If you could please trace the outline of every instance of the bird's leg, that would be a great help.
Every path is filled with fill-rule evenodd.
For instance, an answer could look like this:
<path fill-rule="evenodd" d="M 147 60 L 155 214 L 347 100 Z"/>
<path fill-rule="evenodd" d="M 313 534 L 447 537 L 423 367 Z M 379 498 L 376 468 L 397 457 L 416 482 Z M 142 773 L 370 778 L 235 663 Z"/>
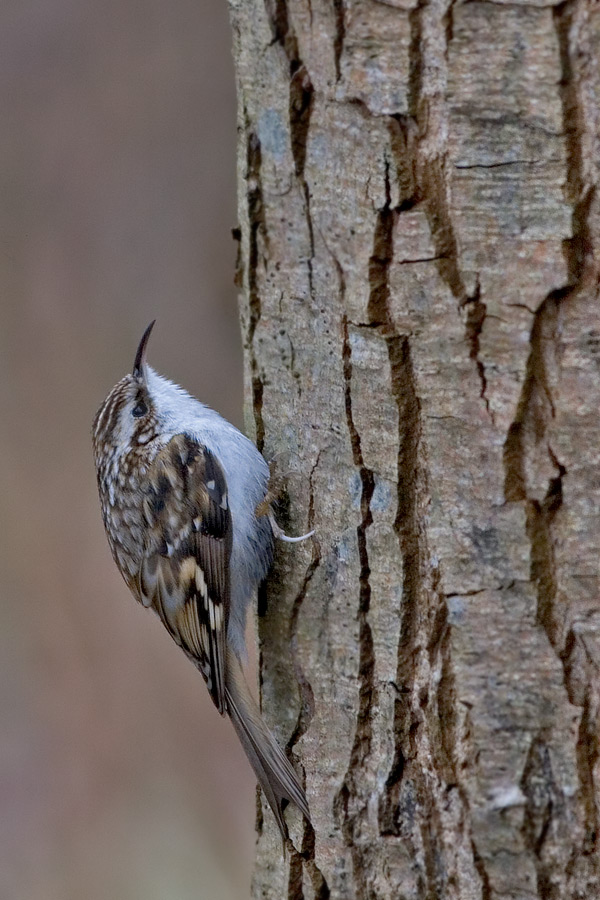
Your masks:
<path fill-rule="evenodd" d="M 263 499 L 256 507 L 255 513 L 258 518 L 269 515 L 272 509 L 272 505 L 280 500 L 283 494 L 285 487 L 285 478 L 279 470 L 278 462 L 272 459 L 269 463 L 269 478 L 265 495 Z"/>
<path fill-rule="evenodd" d="M 311 537 L 314 533 L 314 529 L 304 535 L 297 537 L 288 536 L 278 524 L 275 519 L 273 504 L 277 502 L 281 497 L 285 487 L 285 478 L 278 468 L 276 461 L 271 461 L 269 465 L 269 479 L 266 493 L 264 498 L 257 506 L 255 512 L 257 517 L 267 516 L 271 525 L 274 536 L 278 539 L 285 542 L 294 543 L 303 541 Z"/>

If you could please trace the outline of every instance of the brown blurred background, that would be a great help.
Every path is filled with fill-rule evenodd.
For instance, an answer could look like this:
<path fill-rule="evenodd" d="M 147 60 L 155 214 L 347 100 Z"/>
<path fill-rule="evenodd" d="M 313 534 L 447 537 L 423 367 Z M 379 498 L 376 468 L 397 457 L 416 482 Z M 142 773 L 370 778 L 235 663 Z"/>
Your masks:
<path fill-rule="evenodd" d="M 239 424 L 241 420 L 241 356 L 233 285 L 235 205 L 235 96 L 226 4 L 220 0 L 5 0 L 0 7 L 0 448 L 1 452 L 0 637 L 0 897 L 4 900 L 175 900 L 246 897 L 253 842 L 254 779 L 229 729 L 212 707 L 200 677 L 166 637 L 156 620 L 134 604 L 112 563 L 101 524 L 90 445 L 91 420 L 106 391 L 130 368 L 138 339 L 151 318 L 159 318 L 149 354 L 153 364 Z"/>

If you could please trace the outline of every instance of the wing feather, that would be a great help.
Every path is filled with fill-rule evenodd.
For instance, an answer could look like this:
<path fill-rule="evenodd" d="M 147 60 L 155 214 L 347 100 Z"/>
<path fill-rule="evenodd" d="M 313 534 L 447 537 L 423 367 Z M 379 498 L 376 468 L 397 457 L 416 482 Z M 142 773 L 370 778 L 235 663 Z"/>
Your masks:
<path fill-rule="evenodd" d="M 173 437 L 159 453 L 149 468 L 147 493 L 143 501 L 144 514 L 148 523 L 148 539 L 137 582 L 138 597 L 144 605 L 152 606 L 173 638 L 193 660 L 204 676 L 213 701 L 222 714 L 226 708 L 225 685 L 226 638 L 230 601 L 229 561 L 231 552 L 232 528 L 224 471 L 213 454 L 188 435 L 181 434 Z"/>

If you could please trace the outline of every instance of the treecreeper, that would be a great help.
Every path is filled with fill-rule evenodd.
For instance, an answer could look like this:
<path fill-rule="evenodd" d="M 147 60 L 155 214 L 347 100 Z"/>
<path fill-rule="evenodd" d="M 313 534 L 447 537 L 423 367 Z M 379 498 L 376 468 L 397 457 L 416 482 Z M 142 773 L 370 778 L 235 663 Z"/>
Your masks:
<path fill-rule="evenodd" d="M 284 841 L 289 837 L 283 809 L 290 801 L 309 819 L 309 810 L 305 792 L 296 771 L 266 725 L 244 675 L 246 614 L 260 582 L 264 579 L 272 563 L 274 537 L 297 540 L 286 537 L 276 523 L 268 498 L 269 466 L 252 442 L 219 414 L 158 373 L 146 361 L 146 349 L 154 322 L 150 323 L 139 344 L 132 370 L 112 388 L 96 415 L 93 424 L 93 445 L 102 515 L 112 555 L 135 600 L 156 613 L 171 637 L 202 674 L 213 702 L 222 715 L 228 715 L 274 815 Z"/>

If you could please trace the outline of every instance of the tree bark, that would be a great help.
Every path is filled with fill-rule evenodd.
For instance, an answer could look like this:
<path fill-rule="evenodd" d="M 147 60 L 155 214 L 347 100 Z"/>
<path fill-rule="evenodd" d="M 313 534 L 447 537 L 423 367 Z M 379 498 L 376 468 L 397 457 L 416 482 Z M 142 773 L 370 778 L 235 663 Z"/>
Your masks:
<path fill-rule="evenodd" d="M 266 458 L 276 460 L 288 483 L 290 533 L 316 528 L 314 542 L 279 548 L 274 573 L 259 600 L 261 690 L 265 714 L 305 777 L 313 826 L 289 810 L 293 847 L 284 859 L 273 817 L 260 804 L 254 898 L 320 898 L 540 898 L 598 898 L 600 597 L 599 591 L 600 321 L 597 260 L 599 238 L 600 7 L 591 0 L 553 4 L 422 0 L 230 0 L 239 96 L 239 280 L 245 351 L 248 424 Z"/>

